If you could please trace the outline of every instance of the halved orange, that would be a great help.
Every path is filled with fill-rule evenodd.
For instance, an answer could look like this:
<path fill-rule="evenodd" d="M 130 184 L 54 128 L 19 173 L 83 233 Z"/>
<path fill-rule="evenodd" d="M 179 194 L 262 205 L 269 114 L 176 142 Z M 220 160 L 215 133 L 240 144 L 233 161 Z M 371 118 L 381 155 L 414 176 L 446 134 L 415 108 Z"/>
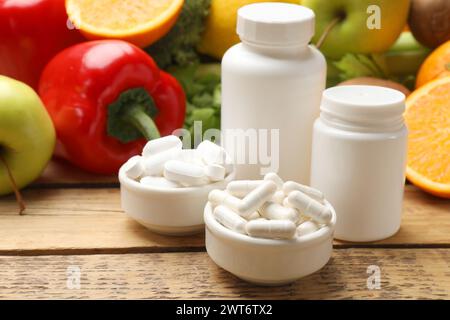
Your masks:
<path fill-rule="evenodd" d="M 406 174 L 408 180 L 425 191 L 438 196 L 446 198 L 450 198 L 450 76 L 435 79 L 414 91 L 406 100 L 405 120 L 409 131 L 408 146 L 408 154 Z"/>
<path fill-rule="evenodd" d="M 183 6 L 184 0 L 66 0 L 66 10 L 70 20 L 81 32 L 87 39 L 119 39 L 127 41 L 141 47 L 145 47 L 155 42 L 168 32 L 175 22 Z"/>

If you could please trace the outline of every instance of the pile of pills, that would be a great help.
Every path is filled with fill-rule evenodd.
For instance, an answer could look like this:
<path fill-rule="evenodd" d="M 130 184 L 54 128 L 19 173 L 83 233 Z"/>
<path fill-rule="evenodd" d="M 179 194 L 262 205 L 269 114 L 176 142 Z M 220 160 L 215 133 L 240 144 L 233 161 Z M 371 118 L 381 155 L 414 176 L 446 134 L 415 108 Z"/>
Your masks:
<path fill-rule="evenodd" d="M 224 226 L 236 232 L 254 237 L 276 239 L 291 239 L 295 237 L 301 237 L 316 231 L 330 222 L 332 218 L 331 209 L 325 205 L 323 193 L 313 188 L 291 181 L 284 182 L 276 173 L 267 173 L 263 180 L 251 180 L 233 181 L 228 184 L 226 190 L 214 190 L 209 193 L 209 201 L 214 206 L 213 213 L 216 220 Z"/>
<path fill-rule="evenodd" d="M 132 157 L 124 164 L 123 169 L 128 178 L 138 181 L 145 186 L 153 186 L 171 188 L 198 186 L 204 185 L 224 180 L 227 175 L 233 170 L 232 162 L 223 148 L 212 142 L 206 140 L 200 143 L 196 149 L 182 149 L 182 142 L 179 137 L 172 135 L 149 141 L 145 146 L 141 155 Z"/>

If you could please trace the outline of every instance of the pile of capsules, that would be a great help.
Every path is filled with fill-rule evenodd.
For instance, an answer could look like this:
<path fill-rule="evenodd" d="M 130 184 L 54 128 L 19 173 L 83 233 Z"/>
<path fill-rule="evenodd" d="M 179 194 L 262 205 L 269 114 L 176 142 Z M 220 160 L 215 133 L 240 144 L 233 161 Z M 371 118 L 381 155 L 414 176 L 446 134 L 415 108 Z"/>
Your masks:
<path fill-rule="evenodd" d="M 264 180 L 249 180 L 233 181 L 228 184 L 225 191 L 219 190 L 212 190 L 209 194 L 208 200 L 214 206 L 213 213 L 216 220 L 224 226 L 233 231 L 253 237 L 275 239 L 291 239 L 295 237 L 301 237 L 316 231 L 330 222 L 332 218 L 332 211 L 324 202 L 324 196 L 321 191 L 292 181 L 284 182 L 276 173 L 269 173 L 264 176 Z"/>
<path fill-rule="evenodd" d="M 145 146 L 141 155 L 132 157 L 124 164 L 123 169 L 128 178 L 138 181 L 145 186 L 154 186 L 166 188 L 173 188 L 199 186 L 221 181 L 233 170 L 232 162 L 223 148 L 212 142 L 206 140 L 200 143 L 196 149 L 183 149 L 183 144 L 178 136 L 170 135 L 161 138 L 149 141 Z"/>

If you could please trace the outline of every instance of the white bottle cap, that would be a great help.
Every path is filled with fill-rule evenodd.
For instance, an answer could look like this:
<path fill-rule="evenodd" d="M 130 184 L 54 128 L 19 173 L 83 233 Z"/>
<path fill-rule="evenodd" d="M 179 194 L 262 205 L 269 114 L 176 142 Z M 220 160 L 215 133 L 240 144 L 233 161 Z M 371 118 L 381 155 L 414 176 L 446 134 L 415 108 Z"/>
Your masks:
<path fill-rule="evenodd" d="M 330 118 L 341 122 L 343 121 L 357 123 L 361 125 L 368 125 L 381 124 L 387 121 L 393 120 L 394 124 L 399 121 L 402 122 L 402 117 L 405 107 L 405 96 L 400 91 L 384 87 L 363 85 L 349 85 L 347 86 L 338 86 L 327 89 L 323 92 L 321 107 L 322 114 L 326 114 Z"/>
<path fill-rule="evenodd" d="M 290 46 L 301 44 L 307 44 L 314 34 L 315 15 L 311 9 L 299 5 L 284 3 L 268 2 L 256 3 L 244 6 L 238 10 L 237 29 L 237 33 L 241 39 L 250 42 L 263 45 Z"/>

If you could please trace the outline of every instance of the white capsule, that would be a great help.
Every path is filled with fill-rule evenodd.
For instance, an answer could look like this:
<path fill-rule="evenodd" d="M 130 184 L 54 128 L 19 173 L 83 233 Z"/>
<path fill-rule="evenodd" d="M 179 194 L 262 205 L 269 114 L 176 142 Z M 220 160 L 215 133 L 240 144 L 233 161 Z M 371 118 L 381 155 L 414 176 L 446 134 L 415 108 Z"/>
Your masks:
<path fill-rule="evenodd" d="M 276 184 L 271 181 L 265 181 L 253 190 L 242 199 L 242 204 L 238 212 L 243 216 L 247 216 L 257 210 L 267 201 L 269 201 L 276 191 Z"/>
<path fill-rule="evenodd" d="M 124 165 L 124 171 L 127 177 L 131 179 L 136 179 L 140 177 L 144 172 L 144 169 L 143 160 L 141 156 L 132 156 Z"/>
<path fill-rule="evenodd" d="M 288 181 L 284 183 L 282 188 L 287 197 L 291 191 L 300 191 L 303 193 L 320 202 L 323 203 L 324 199 L 324 195 L 321 191 L 311 187 L 297 183 L 293 181 Z"/>
<path fill-rule="evenodd" d="M 260 219 L 261 219 L 261 217 L 259 213 L 259 212 L 256 211 L 254 212 L 245 219 L 249 221 L 253 220 Z"/>
<path fill-rule="evenodd" d="M 264 180 L 268 181 L 272 181 L 277 185 L 277 189 L 280 190 L 282 189 L 284 182 L 276 173 L 271 172 L 269 173 L 268 173 L 264 176 Z"/>
<path fill-rule="evenodd" d="M 227 154 L 226 155 L 225 149 L 218 145 L 208 140 L 203 140 L 197 147 L 198 152 L 202 155 L 203 161 L 207 164 L 223 164 L 225 163 Z"/>
<path fill-rule="evenodd" d="M 220 181 L 224 180 L 226 172 L 225 168 L 222 166 L 218 164 L 209 164 L 211 165 L 207 165 L 204 170 L 207 177 L 213 182 Z"/>
<path fill-rule="evenodd" d="M 293 191 L 289 194 L 288 199 L 290 204 L 297 209 L 304 215 L 319 223 L 327 224 L 331 221 L 332 215 L 330 208 L 313 199 L 307 195 L 299 191 Z"/>
<path fill-rule="evenodd" d="M 285 195 L 283 191 L 280 190 L 276 192 L 275 193 L 272 198 L 271 201 L 275 202 L 279 204 L 282 204 L 286 196 Z"/>
<path fill-rule="evenodd" d="M 209 196 L 209 200 L 214 204 L 222 204 L 236 211 L 240 215 L 244 217 L 248 217 L 254 212 L 263 204 L 267 201 L 272 197 L 276 190 L 276 185 L 271 181 L 265 181 L 257 187 L 248 194 L 242 199 L 237 198 L 230 194 L 226 192 L 218 190 L 214 190 L 210 192 Z"/>
<path fill-rule="evenodd" d="M 149 157 L 144 158 L 144 167 L 145 175 L 149 175 L 162 176 L 164 169 L 164 164 L 168 161 L 176 158 L 181 150 L 177 148 L 173 148 L 158 153 Z"/>
<path fill-rule="evenodd" d="M 265 218 L 271 220 L 289 220 L 295 223 L 298 221 L 300 214 L 296 209 L 292 208 L 287 208 L 277 203 L 269 201 L 263 204 L 259 210 L 260 215 Z"/>
<path fill-rule="evenodd" d="M 152 140 L 148 141 L 144 147 L 142 155 L 146 158 L 167 150 L 169 149 L 176 148 L 180 150 L 182 149 L 182 141 L 177 136 L 173 135 L 168 135 L 170 136 L 167 136 Z"/>
<path fill-rule="evenodd" d="M 196 186 L 208 183 L 203 167 L 198 165 L 192 164 L 177 160 L 170 160 L 165 163 L 164 168 L 164 177 L 169 180 L 178 182 L 184 186 Z"/>
<path fill-rule="evenodd" d="M 184 149 L 179 152 L 179 153 L 176 160 L 183 161 L 189 163 L 203 166 L 204 164 L 201 154 L 195 149 Z"/>
<path fill-rule="evenodd" d="M 282 204 L 285 208 L 294 208 L 299 214 L 298 220 L 297 220 L 296 224 L 298 225 L 304 222 L 309 220 L 309 218 L 303 215 L 289 203 L 289 201 L 288 197 L 285 197 Z"/>
<path fill-rule="evenodd" d="M 246 234 L 246 230 L 245 228 L 247 221 L 230 209 L 224 206 L 220 205 L 214 209 L 213 213 L 216 220 L 226 227 L 230 229 L 239 233 Z"/>
<path fill-rule="evenodd" d="M 247 222 L 246 227 L 247 234 L 253 237 L 265 238 L 276 239 L 290 239 L 294 237 L 296 230 L 296 225 L 292 221 L 284 220 L 264 220 L 260 219 L 258 220 L 254 220 Z"/>
<path fill-rule="evenodd" d="M 319 230 L 319 228 L 316 223 L 315 223 L 311 221 L 305 221 L 298 226 L 296 230 L 296 233 L 298 237 L 304 236 L 308 234 L 312 233 L 318 230 Z"/>
<path fill-rule="evenodd" d="M 151 186 L 165 188 L 178 188 L 182 186 L 176 182 L 167 179 L 163 177 L 155 176 L 146 176 L 142 178 L 141 177 L 140 183 L 145 186 Z"/>
<path fill-rule="evenodd" d="M 296 223 L 297 226 L 307 221 L 310 221 L 309 218 L 306 217 L 300 214 L 298 219 Z"/>
<path fill-rule="evenodd" d="M 210 192 L 208 196 L 208 200 L 215 206 L 219 205 L 223 205 L 239 213 L 239 211 L 242 205 L 242 200 L 233 196 L 230 194 L 226 192 L 221 190 L 215 189 Z M 248 214 L 243 217 L 247 218 L 251 213 Z"/>
<path fill-rule="evenodd" d="M 288 196 L 287 198 L 286 196 L 283 200 L 282 205 L 287 208 L 293 208 L 293 207 L 289 202 Z"/>
<path fill-rule="evenodd" d="M 226 190 L 232 195 L 238 197 L 244 197 L 264 182 L 263 180 L 240 180 L 238 181 L 231 181 L 227 186 Z"/>

